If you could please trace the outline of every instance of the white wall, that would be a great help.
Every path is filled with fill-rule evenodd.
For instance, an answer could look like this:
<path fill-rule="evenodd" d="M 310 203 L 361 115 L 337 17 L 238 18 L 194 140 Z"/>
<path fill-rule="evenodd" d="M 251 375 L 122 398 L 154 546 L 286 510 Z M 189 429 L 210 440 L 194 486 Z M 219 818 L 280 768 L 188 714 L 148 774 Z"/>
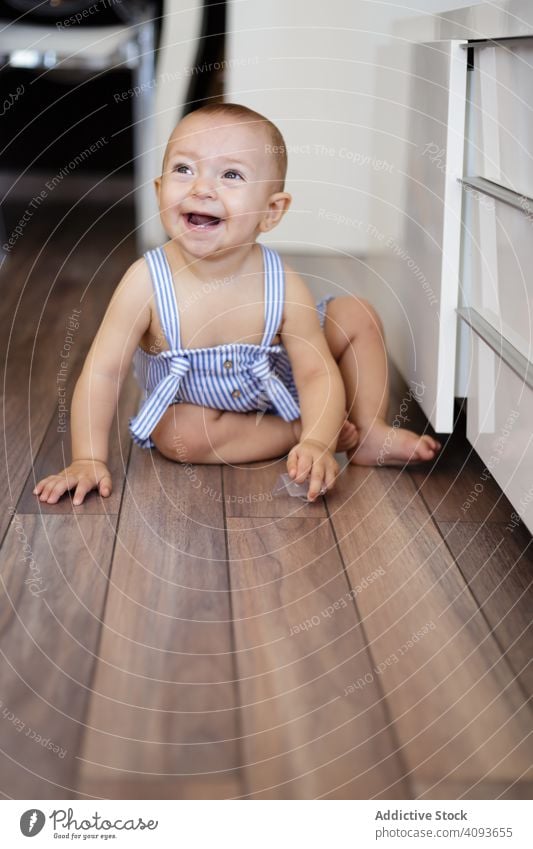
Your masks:
<path fill-rule="evenodd" d="M 373 224 L 386 234 L 398 234 L 399 211 L 388 205 L 389 197 L 397 207 L 398 191 L 402 131 L 407 117 L 400 104 L 405 100 L 409 80 L 406 74 L 388 70 L 393 33 L 399 19 L 471 5 L 473 0 L 410 0 L 406 3 L 367 0 L 236 0 L 228 3 L 228 23 L 226 84 L 227 100 L 243 103 L 267 115 L 281 127 L 289 150 L 289 176 L 287 188 L 294 196 L 292 211 L 269 240 L 286 251 L 324 252 L 331 250 L 363 255 L 379 247 L 369 231 Z"/>

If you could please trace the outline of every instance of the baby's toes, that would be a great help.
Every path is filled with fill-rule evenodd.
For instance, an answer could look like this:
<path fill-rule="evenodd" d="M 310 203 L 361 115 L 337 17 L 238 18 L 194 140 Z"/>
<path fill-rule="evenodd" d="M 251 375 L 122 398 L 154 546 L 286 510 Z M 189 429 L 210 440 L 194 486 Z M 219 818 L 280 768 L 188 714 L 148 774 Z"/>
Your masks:
<path fill-rule="evenodd" d="M 428 460 L 433 458 L 441 446 L 429 436 L 422 436 L 417 447 L 416 454 L 420 460 Z"/>
<path fill-rule="evenodd" d="M 359 441 L 359 432 L 357 428 L 352 422 L 349 423 L 350 427 L 346 435 L 347 446 L 345 450 L 348 450 L 355 447 Z"/>
<path fill-rule="evenodd" d="M 346 438 L 350 438 L 357 430 L 356 426 L 350 421 L 345 421 L 342 426 L 340 433 L 341 437 Z"/>
<path fill-rule="evenodd" d="M 345 421 L 340 429 L 337 445 L 337 451 L 346 451 L 355 446 L 359 439 L 359 434 L 356 426 L 351 422 Z"/>

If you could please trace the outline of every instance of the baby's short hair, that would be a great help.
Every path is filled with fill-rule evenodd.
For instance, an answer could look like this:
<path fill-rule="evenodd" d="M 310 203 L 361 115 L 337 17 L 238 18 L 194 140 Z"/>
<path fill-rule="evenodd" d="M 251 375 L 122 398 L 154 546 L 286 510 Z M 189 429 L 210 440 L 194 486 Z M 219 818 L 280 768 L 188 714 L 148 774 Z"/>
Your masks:
<path fill-rule="evenodd" d="M 253 124 L 260 123 L 264 126 L 269 142 L 265 149 L 265 154 L 270 154 L 273 158 L 280 184 L 280 192 L 284 189 L 285 180 L 287 169 L 287 155 L 285 141 L 278 127 L 271 121 L 261 114 L 241 104 L 217 102 L 209 104 L 192 111 L 187 115 L 224 115 L 237 121 Z"/>

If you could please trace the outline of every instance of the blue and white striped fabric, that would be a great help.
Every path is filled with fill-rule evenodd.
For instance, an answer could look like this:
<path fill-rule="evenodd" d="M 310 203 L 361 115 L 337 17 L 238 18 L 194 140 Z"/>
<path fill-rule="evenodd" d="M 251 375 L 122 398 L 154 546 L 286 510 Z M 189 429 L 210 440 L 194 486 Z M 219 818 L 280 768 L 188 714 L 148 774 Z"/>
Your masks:
<path fill-rule="evenodd" d="M 143 448 L 155 447 L 150 435 L 169 405 L 182 401 L 216 409 L 240 412 L 261 411 L 278 413 L 286 422 L 299 418 L 298 396 L 287 351 L 283 345 L 271 345 L 281 324 L 285 292 L 285 279 L 282 261 L 276 252 L 261 245 L 265 272 L 265 329 L 261 344 L 232 343 L 208 348 L 181 348 L 179 314 L 171 272 L 163 246 L 145 253 L 152 280 L 160 321 L 169 349 L 152 356 L 138 346 L 133 358 L 134 374 L 146 394 L 140 410 L 129 422 L 129 430 L 135 442 Z M 329 296 L 317 305 L 322 325 Z"/>

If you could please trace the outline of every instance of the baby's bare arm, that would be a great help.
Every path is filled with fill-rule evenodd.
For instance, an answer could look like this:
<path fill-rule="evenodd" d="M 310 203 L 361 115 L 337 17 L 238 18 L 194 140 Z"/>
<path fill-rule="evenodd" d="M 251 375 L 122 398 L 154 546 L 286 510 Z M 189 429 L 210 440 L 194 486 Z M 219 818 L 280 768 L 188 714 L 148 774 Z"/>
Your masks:
<path fill-rule="evenodd" d="M 131 363 L 134 351 L 150 324 L 150 282 L 145 260 L 141 259 L 132 265 L 120 282 L 113 296 L 89 351 L 74 391 L 71 422 L 72 458 L 95 459 L 107 462 L 109 433 L 123 383 Z"/>
<path fill-rule="evenodd" d="M 112 487 L 111 476 L 107 467 L 109 434 L 121 389 L 136 347 L 149 326 L 151 285 L 146 263 L 143 258 L 130 267 L 118 285 L 91 346 L 73 394 L 71 420 L 72 464 L 65 469 L 40 481 L 33 491 L 44 501 L 55 503 L 67 489 L 76 488 L 74 503 L 79 505 L 89 491 L 98 485 L 101 495 L 109 495 Z"/>
<path fill-rule="evenodd" d="M 333 456 L 344 418 L 345 404 L 345 391 L 341 375 L 320 326 L 314 300 L 305 283 L 297 274 L 288 269 L 286 276 L 286 291 L 284 315 L 281 333 L 283 343 L 288 352 L 299 397 L 302 427 L 300 441 L 288 455 L 288 472 L 300 483 L 310 476 L 309 498 L 315 498 L 324 484 L 330 489 L 338 472 L 338 466 Z"/>

